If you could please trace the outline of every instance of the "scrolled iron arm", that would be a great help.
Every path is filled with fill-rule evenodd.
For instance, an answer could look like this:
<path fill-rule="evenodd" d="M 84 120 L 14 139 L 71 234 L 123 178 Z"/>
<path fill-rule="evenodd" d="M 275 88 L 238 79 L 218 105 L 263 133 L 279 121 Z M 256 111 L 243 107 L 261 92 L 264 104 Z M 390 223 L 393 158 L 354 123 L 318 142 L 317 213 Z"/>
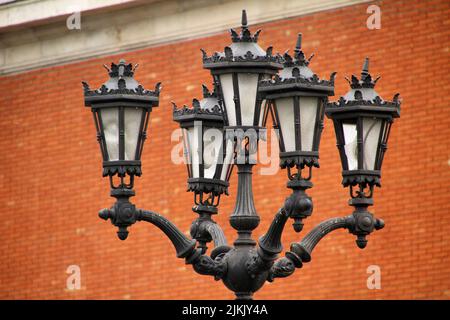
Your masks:
<path fill-rule="evenodd" d="M 227 241 L 223 231 L 222 229 L 216 222 L 212 221 L 209 221 L 204 224 L 205 231 L 211 236 L 215 247 L 223 246 L 227 246 Z"/>
<path fill-rule="evenodd" d="M 137 210 L 136 221 L 145 221 L 151 223 L 163 231 L 170 240 L 175 247 L 176 253 L 178 258 L 186 258 L 193 254 L 195 250 L 196 245 L 196 241 L 189 238 L 183 233 L 172 223 L 167 219 L 159 214 L 154 212 L 140 209 Z"/>
<path fill-rule="evenodd" d="M 311 255 L 313 250 L 322 238 L 333 231 L 339 229 L 348 229 L 350 233 L 357 236 L 356 242 L 359 248 L 363 249 L 367 243 L 366 236 L 375 230 L 383 229 L 384 225 L 383 220 L 375 218 L 371 213 L 366 210 L 366 207 L 357 207 L 355 211 L 350 215 L 343 217 L 332 218 L 322 222 L 312 229 L 300 242 L 291 243 L 290 251 L 286 253 L 286 256 L 276 261 L 269 272 L 268 281 L 272 281 L 276 278 L 286 277 L 294 273 L 295 268 L 300 268 L 302 264 L 311 261 Z"/>
<path fill-rule="evenodd" d="M 202 254 L 202 249 L 196 247 L 197 241 L 189 238 L 172 223 L 166 218 L 155 212 L 146 210 L 138 209 L 126 199 L 120 198 L 111 209 L 104 209 L 99 212 L 99 216 L 105 220 L 110 219 L 112 224 L 118 227 L 118 237 L 122 240 L 126 240 L 128 233 L 127 228 L 138 221 L 146 221 L 158 227 L 169 239 L 175 248 L 177 257 L 185 259 L 187 264 L 192 264 L 195 271 L 200 274 L 214 276 L 216 280 L 222 278 L 226 271 L 226 264 L 222 261 L 223 255 L 221 252 L 226 252 L 228 247 L 223 245 L 217 247 L 216 256 L 213 258 Z M 209 228 L 216 238 L 217 242 L 222 244 L 223 240 L 218 231 L 213 228 Z"/>
<path fill-rule="evenodd" d="M 197 219 L 192 223 L 190 232 L 192 237 L 199 242 L 199 246 L 202 250 L 202 253 L 205 253 L 207 249 L 206 244 L 208 242 L 213 241 L 215 247 L 226 246 L 227 242 L 226 238 L 222 229 L 219 225 L 208 216 L 204 217 L 201 217 Z"/>
<path fill-rule="evenodd" d="M 294 273 L 296 268 L 301 268 L 304 262 L 309 262 L 311 259 L 311 252 L 321 239 L 334 230 L 342 228 L 349 228 L 352 223 L 352 216 L 348 216 L 346 217 L 334 218 L 326 220 L 315 227 L 299 242 L 292 243 L 289 252 L 287 252 L 285 257 L 277 260 L 271 267 L 267 280 L 271 282 L 276 278 L 282 278 L 290 276 Z"/>
<path fill-rule="evenodd" d="M 169 220 L 158 214 L 152 211 L 138 210 L 137 217 L 137 221 L 146 221 L 152 223 L 163 231 L 171 241 L 176 250 L 178 258 L 186 258 L 186 264 L 193 264 L 193 269 L 198 273 L 204 275 L 209 275 L 214 276 L 217 281 L 226 273 L 226 265 L 222 260 L 222 256 L 219 256 L 214 259 L 208 256 L 203 254 L 201 249 L 196 248 L 196 241 L 187 237 L 173 224 Z M 226 240 L 221 229 L 213 228 L 214 222 L 212 222 L 205 228 L 210 230 L 212 236 L 215 241 L 216 247 L 221 246 L 224 242 L 226 245 Z"/>
<path fill-rule="evenodd" d="M 332 218 L 322 222 L 311 230 L 300 242 L 292 243 L 290 250 L 298 256 L 299 256 L 302 262 L 307 262 L 311 261 L 311 254 L 316 245 L 318 244 L 321 239 L 331 232 L 338 229 L 347 229 L 351 227 L 354 222 L 352 215 L 344 217 Z"/>

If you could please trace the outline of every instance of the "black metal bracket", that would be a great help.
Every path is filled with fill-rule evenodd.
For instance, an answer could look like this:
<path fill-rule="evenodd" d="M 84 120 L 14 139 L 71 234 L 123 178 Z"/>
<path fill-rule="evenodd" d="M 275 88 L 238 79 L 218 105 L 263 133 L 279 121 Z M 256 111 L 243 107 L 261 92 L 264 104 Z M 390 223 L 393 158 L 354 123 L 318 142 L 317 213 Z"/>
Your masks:
<path fill-rule="evenodd" d="M 128 232 L 127 228 L 138 221 L 146 221 L 158 227 L 170 240 L 175 248 L 177 257 L 186 259 L 186 264 L 192 264 L 195 271 L 200 274 L 214 276 L 216 280 L 221 279 L 226 272 L 226 264 L 222 260 L 224 256 L 231 248 L 226 245 L 226 240 L 221 229 L 212 220 L 204 219 L 198 225 L 200 230 L 204 230 L 200 234 L 208 234 L 215 242 L 216 248 L 212 251 L 211 257 L 204 255 L 204 250 L 201 248 L 196 248 L 197 241 L 189 238 L 172 223 L 167 219 L 159 214 L 154 212 L 136 208 L 129 200 L 130 197 L 135 195 L 134 191 L 129 189 L 113 189 L 110 194 L 117 199 L 111 209 L 104 209 L 99 212 L 100 218 L 107 220 L 109 219 L 114 226 L 118 227 L 118 236 L 120 240 L 125 240 L 128 236 Z"/>
<path fill-rule="evenodd" d="M 215 248 L 222 246 L 227 246 L 227 241 L 222 229 L 211 217 L 213 214 L 217 214 L 217 207 L 211 206 L 196 205 L 191 209 L 195 212 L 199 214 L 198 218 L 192 222 L 190 230 L 191 238 L 198 240 L 198 247 L 202 250 L 202 254 L 206 254 L 207 249 L 206 243 L 213 241 Z"/>
<path fill-rule="evenodd" d="M 311 255 L 314 248 L 319 243 L 321 239 L 331 232 L 338 229 L 348 229 L 350 233 L 357 237 L 356 242 L 357 246 L 362 249 L 367 245 L 367 241 L 366 236 L 376 230 L 382 229 L 385 226 L 383 220 L 375 218 L 371 213 L 367 211 L 368 198 L 359 202 L 351 201 L 352 205 L 356 206 L 355 211 L 350 215 L 343 217 L 329 219 L 321 223 L 314 228 L 299 242 L 292 243 L 289 252 L 287 252 L 285 257 L 278 260 L 273 264 L 268 277 L 268 281 L 272 281 L 278 277 L 286 277 L 294 273 L 295 268 L 301 268 L 303 264 L 311 261 Z"/>

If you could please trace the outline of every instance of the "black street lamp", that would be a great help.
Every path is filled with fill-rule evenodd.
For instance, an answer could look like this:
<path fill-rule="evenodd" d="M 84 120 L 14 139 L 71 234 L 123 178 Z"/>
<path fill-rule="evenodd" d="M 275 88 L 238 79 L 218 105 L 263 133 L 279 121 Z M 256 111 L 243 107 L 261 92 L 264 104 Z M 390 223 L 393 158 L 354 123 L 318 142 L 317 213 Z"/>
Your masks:
<path fill-rule="evenodd" d="M 192 240 L 165 218 L 154 212 L 136 208 L 128 199 L 134 195 L 133 185 L 134 177 L 141 174 L 141 155 L 151 109 L 158 105 L 160 85 L 156 85 L 155 91 L 146 90 L 134 80 L 134 69 L 123 61 L 109 69 L 110 79 L 99 90 L 91 90 L 84 82 L 85 104 L 92 108 L 103 158 L 104 176 L 110 176 L 111 195 L 117 199 L 112 209 L 102 209 L 98 215 L 119 228 L 118 237 L 124 241 L 128 234 L 127 228 L 137 221 L 146 220 L 161 229 L 173 243 L 178 257 L 183 258 L 200 274 L 214 276 L 236 294 L 237 299 L 248 299 L 268 281 L 288 276 L 311 259 L 312 250 L 323 237 L 335 229 L 344 228 L 357 237 L 356 243 L 361 249 L 367 245 L 366 235 L 384 226 L 383 221 L 375 218 L 367 209 L 372 203 L 373 186 L 380 185 L 380 171 L 393 118 L 398 117 L 400 104 L 397 93 L 392 102 L 383 101 L 373 89 L 377 80 L 373 80 L 368 72 L 368 60 L 366 60 L 360 81 L 354 75 L 350 82 L 352 90 L 336 103 L 328 103 L 328 96 L 334 94 L 334 72 L 328 80 L 321 80 L 308 67 L 311 58 L 306 59 L 301 48 L 301 34 L 298 39 L 294 55 L 272 55 L 272 49 L 262 50 L 257 44 L 259 30 L 253 36 L 248 29 L 246 14 L 243 10 L 241 34 L 231 30 L 232 44 L 221 53 L 215 53 L 210 57 L 203 51 L 204 68 L 210 69 L 215 89 L 211 92 L 205 87 L 202 101 L 194 99 L 192 107 L 177 108 L 174 103 L 173 118 L 182 127 L 183 147 L 188 174 L 188 190 L 194 193 L 193 211 L 200 215 L 191 225 Z M 281 237 L 285 224 L 290 217 L 294 220 L 294 231 L 301 232 L 304 218 L 312 214 L 313 201 L 304 191 L 311 187 L 311 167 L 318 167 L 319 149 L 324 113 L 333 119 L 343 170 L 343 184 L 350 187 L 351 198 L 349 204 L 356 209 L 348 216 L 330 219 L 319 224 L 299 242 L 292 243 L 284 258 L 278 258 L 282 250 Z M 252 232 L 259 224 L 260 218 L 255 209 L 252 190 L 252 154 L 256 153 L 266 119 L 270 113 L 279 132 L 280 166 L 287 169 L 289 180 L 287 186 L 293 191 L 276 214 L 267 232 L 256 242 L 252 237 Z M 210 217 L 217 212 L 221 195 L 228 194 L 229 179 L 235 163 L 238 168 L 238 186 L 235 209 L 230 216 L 230 224 L 239 234 L 232 246 L 228 245 L 222 229 Z M 214 248 L 208 257 L 206 243 L 214 241 Z M 306 177 L 301 174 L 305 168 L 309 172 Z M 353 192 L 354 186 L 359 186 L 359 191 Z M 116 175 L 120 182 L 114 183 Z"/>
<path fill-rule="evenodd" d="M 232 44 L 224 48 L 224 53 L 215 53 L 209 57 L 203 49 L 203 65 L 205 69 L 209 69 L 219 88 L 221 103 L 224 109 L 224 115 L 225 125 L 234 128 L 236 127 L 240 129 L 252 128 L 257 129 L 263 126 L 263 115 L 262 100 L 258 94 L 258 87 L 261 80 L 266 79 L 275 74 L 282 68 L 281 63 L 280 55 L 272 55 L 272 47 L 269 47 L 265 52 L 257 43 L 260 32 L 259 29 L 253 36 L 247 26 L 247 18 L 245 9 L 242 14 L 242 29 L 240 34 L 231 29 Z"/>
<path fill-rule="evenodd" d="M 158 106 L 159 98 L 160 84 L 156 84 L 155 91 L 145 90 L 133 77 L 137 65 L 133 68 L 132 64 L 126 64 L 123 59 L 117 64 L 111 63 L 111 69 L 105 66 L 111 78 L 97 90 L 91 90 L 86 82 L 83 82 L 86 106 L 90 107 L 93 113 L 97 134 L 97 138 L 100 144 L 103 160 L 103 176 L 111 177 L 111 188 L 116 189 L 125 187 L 129 189 L 133 189 L 133 176 L 141 176 L 141 156 L 151 110 Z M 121 184 L 115 187 L 112 177 L 117 174 L 121 179 Z M 130 183 L 126 184 L 123 179 L 127 173 L 130 177 Z"/>
<path fill-rule="evenodd" d="M 207 249 L 206 243 L 212 240 L 210 233 L 215 232 L 215 248 L 227 243 L 222 231 L 211 218 L 211 214 L 216 214 L 221 195 L 228 194 L 229 179 L 233 168 L 234 146 L 224 140 L 224 134 L 223 129 L 224 125 L 223 114 L 217 98 L 216 88 L 211 92 L 203 85 L 203 100 L 193 99 L 192 108 L 185 107 L 178 109 L 174 102 L 173 119 L 180 124 L 183 138 L 183 147 L 188 176 L 188 191 L 194 192 L 194 204 L 193 211 L 199 214 L 199 218 L 191 225 L 191 235 L 199 242 L 199 246 L 205 253 Z"/>
<path fill-rule="evenodd" d="M 290 217 L 294 219 L 294 230 L 299 233 L 303 227 L 303 219 L 312 214 L 312 199 L 306 195 L 305 190 L 314 186 L 310 181 L 312 176 L 312 167 L 319 167 L 319 147 L 321 135 L 323 129 L 324 107 L 327 101 L 327 97 L 334 94 L 334 78 L 336 73 L 332 73 L 329 81 L 320 79 L 309 67 L 313 54 L 307 60 L 301 48 L 302 35 L 298 34 L 297 42 L 293 58 L 286 52 L 284 56 L 283 70 L 273 78 L 261 82 L 259 89 L 260 94 L 268 101 L 267 108 L 273 116 L 274 128 L 278 129 L 281 168 L 287 169 L 289 181 L 287 186 L 294 191 L 293 198 L 303 203 L 303 209 L 295 212 L 290 212 Z M 308 175 L 304 178 L 301 171 L 307 167 Z M 295 167 L 296 173 L 291 172 Z"/>
<path fill-rule="evenodd" d="M 326 112 L 328 117 L 332 119 L 334 124 L 338 148 L 342 164 L 343 186 L 350 186 L 350 193 L 352 197 L 371 197 L 375 185 L 380 186 L 381 168 L 393 119 L 400 116 L 400 103 L 398 99 L 399 95 L 395 95 L 392 102 L 383 100 L 374 89 L 379 77 L 373 80 L 369 72 L 369 58 L 365 59 L 360 79 L 353 75 L 349 82 L 351 90 L 337 102 L 328 104 Z M 356 196 L 352 193 L 355 185 L 360 186 Z M 367 186 L 370 190 L 368 196 L 364 194 L 364 190 Z"/>

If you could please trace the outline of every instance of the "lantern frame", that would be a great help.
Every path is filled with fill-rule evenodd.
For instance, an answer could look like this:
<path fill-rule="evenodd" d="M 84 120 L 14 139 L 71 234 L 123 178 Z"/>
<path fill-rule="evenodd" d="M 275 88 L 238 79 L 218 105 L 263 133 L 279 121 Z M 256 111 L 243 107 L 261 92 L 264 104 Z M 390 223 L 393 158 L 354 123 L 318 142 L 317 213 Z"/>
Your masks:
<path fill-rule="evenodd" d="M 104 66 L 111 78 L 98 89 L 92 91 L 86 82 L 82 82 L 84 88 L 85 106 L 90 107 L 93 114 L 97 135 L 97 139 L 100 145 L 103 162 L 103 176 L 109 176 L 112 189 L 124 188 L 131 189 L 133 186 L 134 176 L 140 176 L 142 172 L 141 169 L 141 157 L 144 143 L 147 136 L 148 124 L 151 112 L 153 107 L 157 107 L 159 103 L 160 83 L 157 83 L 154 91 L 147 90 L 134 79 L 134 75 L 137 65 L 127 64 L 123 59 L 117 64 L 111 62 L 111 68 Z M 125 151 L 125 108 L 137 108 L 142 109 L 134 159 L 130 160 L 126 160 Z M 118 110 L 118 160 L 110 160 L 102 119 L 101 110 L 105 108 L 113 108 Z M 121 183 L 118 187 L 113 184 L 112 177 L 117 174 L 121 179 Z M 123 178 L 128 174 L 130 177 L 130 184 L 125 184 Z"/>
<path fill-rule="evenodd" d="M 391 127 L 394 119 L 400 117 L 400 101 L 398 92 L 391 101 L 385 101 L 375 92 L 374 88 L 380 76 L 373 80 L 368 70 L 369 63 L 369 59 L 366 57 L 361 74 L 361 80 L 353 74 L 351 80 L 347 79 L 352 90 L 346 96 L 342 96 L 337 102 L 332 102 L 328 103 L 325 110 L 327 117 L 331 119 L 334 125 L 337 143 L 341 161 L 343 178 L 342 183 L 344 187 L 350 186 L 350 191 L 352 198 L 359 197 L 372 197 L 373 189 L 375 185 L 381 187 L 381 170 L 382 164 L 386 150 Z M 363 127 L 363 119 L 374 119 L 381 122 L 377 140 L 377 147 L 374 162 L 374 169 L 364 169 L 365 145 Z M 356 133 L 357 153 L 357 169 L 353 170 L 349 169 L 348 157 L 345 150 L 346 145 L 343 124 L 355 124 Z M 353 195 L 352 187 L 357 185 L 361 186 L 357 196 Z M 371 192 L 367 195 L 362 190 L 368 186 Z"/>
<path fill-rule="evenodd" d="M 301 48 L 302 36 L 301 32 L 298 36 L 293 58 L 286 52 L 283 57 L 283 69 L 280 75 L 276 75 L 271 79 L 262 81 L 258 90 L 267 101 L 268 114 L 270 113 L 274 124 L 274 128 L 278 129 L 280 166 L 282 169 L 296 167 L 302 170 L 305 166 L 310 167 L 319 167 L 319 148 L 321 135 L 323 128 L 323 124 L 325 105 L 328 100 L 328 96 L 334 95 L 334 86 L 335 72 L 332 73 L 329 80 L 322 80 L 315 74 L 308 67 L 313 55 L 306 59 L 304 53 Z M 317 103 L 312 144 L 311 151 L 302 151 L 301 120 L 301 116 L 300 97 L 312 97 L 317 98 Z M 286 151 L 285 137 L 282 131 L 278 107 L 276 100 L 284 98 L 292 98 L 292 109 L 295 133 L 294 137 L 295 141 L 295 151 Z"/>
<path fill-rule="evenodd" d="M 203 84 L 203 100 L 192 99 L 192 109 L 185 105 L 179 109 L 173 102 L 173 120 L 179 123 L 181 129 L 186 129 L 193 128 L 200 122 L 200 126 L 201 132 L 197 132 L 201 148 L 198 152 L 199 163 L 193 163 L 192 155 L 194 151 L 191 146 L 184 143 L 183 147 L 187 169 L 188 175 L 188 191 L 194 192 L 196 205 L 215 206 L 219 204 L 221 194 L 228 194 L 229 181 L 233 167 L 232 161 L 226 164 L 226 159 L 229 152 L 228 148 L 229 146 L 224 140 L 224 120 L 222 110 L 218 104 L 206 106 L 206 99 L 215 99 L 217 102 L 217 92 L 215 87 L 214 91 L 210 92 L 207 87 Z M 213 178 L 209 178 L 205 177 L 204 160 L 205 153 L 204 134 L 210 129 L 217 129 L 221 131 L 221 143 Z M 197 167 L 199 177 L 193 177 L 194 166 L 199 166 Z M 225 173 L 225 180 L 220 179 Z M 189 140 L 186 136 L 183 141 Z"/>
<path fill-rule="evenodd" d="M 234 29 L 230 29 L 232 45 L 225 47 L 223 53 L 216 52 L 210 56 L 202 49 L 203 57 L 203 68 L 209 70 L 217 86 L 219 102 L 224 116 L 225 128 L 232 129 L 244 129 L 242 130 L 254 129 L 258 133 L 263 127 L 263 111 L 262 104 L 263 100 L 258 93 L 258 88 L 261 81 L 266 77 L 276 74 L 278 70 L 282 69 L 281 61 L 281 55 L 272 55 L 272 46 L 265 51 L 257 45 L 260 30 L 258 30 L 252 35 L 247 24 L 246 10 L 242 10 L 241 31 L 240 35 Z M 238 76 L 243 74 L 257 74 L 255 105 L 253 113 L 252 123 L 243 124 L 243 117 L 241 107 L 241 98 L 240 93 L 242 85 Z M 228 106 L 224 95 L 224 86 L 222 82 L 221 75 L 231 74 L 232 79 L 233 99 L 233 103 Z M 234 108 L 234 113 L 236 120 L 236 125 L 230 124 L 228 113 L 228 108 Z M 236 52 L 232 51 L 234 46 Z"/>

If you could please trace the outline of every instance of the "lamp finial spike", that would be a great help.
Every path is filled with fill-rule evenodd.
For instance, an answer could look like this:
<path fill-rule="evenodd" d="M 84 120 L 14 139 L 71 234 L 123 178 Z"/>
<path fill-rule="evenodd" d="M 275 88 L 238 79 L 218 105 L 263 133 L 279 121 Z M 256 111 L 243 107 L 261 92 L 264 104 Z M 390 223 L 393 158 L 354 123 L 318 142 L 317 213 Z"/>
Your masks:
<path fill-rule="evenodd" d="M 361 74 L 362 77 L 368 75 L 369 73 L 369 59 L 370 58 L 366 57 L 364 62 Z"/>
<path fill-rule="evenodd" d="M 242 27 L 247 27 L 247 16 L 245 8 L 243 11 L 242 9 L 242 16 L 241 21 Z"/>
<path fill-rule="evenodd" d="M 302 33 L 298 33 L 297 41 L 296 44 L 295 51 L 298 52 L 301 50 L 302 42 Z"/>

